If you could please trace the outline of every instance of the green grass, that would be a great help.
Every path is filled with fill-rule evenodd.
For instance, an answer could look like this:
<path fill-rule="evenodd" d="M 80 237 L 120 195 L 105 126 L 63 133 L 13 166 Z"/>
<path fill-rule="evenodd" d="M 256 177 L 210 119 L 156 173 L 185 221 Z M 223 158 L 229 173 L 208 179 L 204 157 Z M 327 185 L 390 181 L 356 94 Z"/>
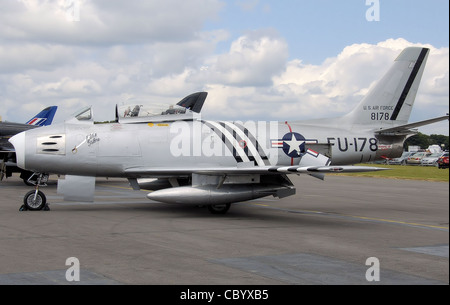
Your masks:
<path fill-rule="evenodd" d="M 386 168 L 391 169 L 386 171 L 357 173 L 339 174 L 340 175 L 367 177 L 387 178 L 392 179 L 398 179 L 421 180 L 430 181 L 449 182 L 449 169 L 439 169 L 433 166 L 409 166 L 393 165 L 371 164 L 364 164 L 364 166 L 368 166 Z"/>

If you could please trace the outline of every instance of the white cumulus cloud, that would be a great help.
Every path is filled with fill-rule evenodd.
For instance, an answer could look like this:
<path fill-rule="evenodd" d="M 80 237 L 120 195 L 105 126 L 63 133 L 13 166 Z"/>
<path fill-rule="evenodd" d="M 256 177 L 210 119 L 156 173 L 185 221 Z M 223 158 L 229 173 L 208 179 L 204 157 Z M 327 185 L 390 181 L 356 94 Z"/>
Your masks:
<path fill-rule="evenodd" d="M 203 109 L 204 115 L 212 119 L 239 120 L 296 120 L 340 116 L 351 110 L 388 69 L 401 50 L 409 46 L 425 46 L 431 50 L 413 111 L 411 121 L 423 120 L 448 113 L 449 77 L 449 49 L 413 43 L 401 38 L 382 41 L 376 44 L 360 43 L 350 45 L 318 64 L 307 63 L 301 58 L 289 58 L 289 43 L 274 29 L 259 29 L 245 32 L 231 41 L 227 29 L 203 30 L 203 23 L 216 18 L 225 4 L 219 0 L 165 1 L 79 0 L 80 20 L 71 22 L 67 20 L 68 4 L 74 1 L 56 0 L 14 0 L 4 2 L 0 11 L 0 99 L 2 119 L 23 122 L 43 108 L 50 105 L 59 105 L 55 121 L 63 120 L 82 106 L 93 105 L 98 120 L 113 119 L 115 104 L 131 99 L 147 102 L 176 101 L 195 91 L 209 91 L 208 98 Z M 259 1 L 236 1 L 242 8 L 251 10 Z M 448 134 L 448 125 L 439 131 Z"/>

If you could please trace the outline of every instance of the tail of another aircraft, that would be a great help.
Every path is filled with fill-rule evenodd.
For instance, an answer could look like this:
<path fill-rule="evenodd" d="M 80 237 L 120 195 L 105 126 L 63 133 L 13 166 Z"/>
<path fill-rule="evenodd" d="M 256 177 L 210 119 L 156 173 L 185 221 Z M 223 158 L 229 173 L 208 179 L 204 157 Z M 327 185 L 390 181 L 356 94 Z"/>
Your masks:
<path fill-rule="evenodd" d="M 57 106 L 52 106 L 46 108 L 39 113 L 27 122 L 26 124 L 31 125 L 40 126 L 44 126 L 51 125 L 52 122 L 55 114 L 57 110 Z"/>
<path fill-rule="evenodd" d="M 405 124 L 408 122 L 414 102 L 428 56 L 429 52 L 429 48 L 414 47 L 410 47 L 403 50 L 401 54 L 397 57 L 392 67 L 376 85 L 363 99 L 357 107 L 351 112 L 343 117 L 346 122 L 352 125 L 356 128 L 361 127 L 357 125 L 373 126 L 375 128 L 387 128 Z"/>

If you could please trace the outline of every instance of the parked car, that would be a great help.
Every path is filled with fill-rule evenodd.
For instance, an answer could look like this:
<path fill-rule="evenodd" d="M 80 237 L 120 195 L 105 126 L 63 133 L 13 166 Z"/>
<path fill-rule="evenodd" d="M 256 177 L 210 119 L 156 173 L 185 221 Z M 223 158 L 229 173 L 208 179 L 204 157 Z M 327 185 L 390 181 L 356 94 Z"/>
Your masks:
<path fill-rule="evenodd" d="M 444 168 L 449 168 L 449 152 L 445 152 L 444 155 L 443 155 L 439 158 L 437 162 L 438 166 L 439 169 Z"/>
<path fill-rule="evenodd" d="M 417 152 L 411 156 L 407 158 L 407 164 L 411 164 L 420 165 L 423 158 L 428 156 L 432 154 L 425 152 Z"/>
<path fill-rule="evenodd" d="M 387 164 L 394 165 L 406 165 L 407 158 L 413 155 L 416 152 L 403 152 L 402 156 L 397 158 L 389 159 L 387 160 Z"/>
<path fill-rule="evenodd" d="M 421 165 L 426 166 L 437 166 L 437 162 L 442 155 L 444 155 L 441 153 L 434 153 L 428 156 L 423 157 L 421 161 Z"/>

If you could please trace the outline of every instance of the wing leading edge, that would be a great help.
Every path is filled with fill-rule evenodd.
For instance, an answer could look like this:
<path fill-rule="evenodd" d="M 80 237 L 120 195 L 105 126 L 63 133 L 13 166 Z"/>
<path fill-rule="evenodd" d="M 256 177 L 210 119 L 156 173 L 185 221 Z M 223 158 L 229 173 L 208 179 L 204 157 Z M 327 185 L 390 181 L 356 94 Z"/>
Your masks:
<path fill-rule="evenodd" d="M 241 168 L 237 167 L 197 168 L 173 169 L 175 168 L 146 168 L 142 167 L 125 169 L 125 174 L 130 177 L 142 178 L 145 177 L 152 177 L 156 178 L 161 177 L 185 176 L 194 174 L 215 176 L 230 175 L 252 175 L 256 174 L 261 175 L 292 174 L 303 174 L 326 173 L 348 173 L 363 172 L 388 170 L 389 169 L 376 167 L 362 166 L 263 166 L 261 167 L 245 167 Z"/>

